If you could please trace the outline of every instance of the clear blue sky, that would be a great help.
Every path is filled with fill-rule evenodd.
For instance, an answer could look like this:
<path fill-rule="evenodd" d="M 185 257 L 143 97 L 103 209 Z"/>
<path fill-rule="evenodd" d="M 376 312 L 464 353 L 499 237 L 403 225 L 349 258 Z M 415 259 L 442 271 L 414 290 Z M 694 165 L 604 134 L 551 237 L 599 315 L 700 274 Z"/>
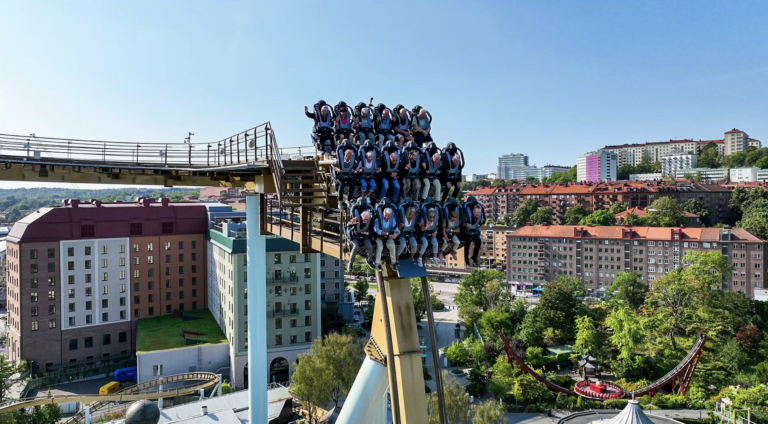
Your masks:
<path fill-rule="evenodd" d="M 356 103 L 374 97 L 376 102 L 424 105 L 434 115 L 433 136 L 440 145 L 454 140 L 467 154 L 467 173 L 494 172 L 498 155 L 513 152 L 529 153 L 532 163 L 573 165 L 580 154 L 609 144 L 654 141 L 676 138 L 713 139 L 735 126 L 768 145 L 768 4 L 764 1 L 461 1 L 276 1 L 255 3 L 242 1 L 0 1 L 0 133 L 114 140 L 180 142 L 189 130 L 195 133 L 194 141 L 213 141 L 268 120 L 274 124 L 280 145 L 308 145 L 311 121 L 303 116 L 303 107 L 321 99 Z"/>

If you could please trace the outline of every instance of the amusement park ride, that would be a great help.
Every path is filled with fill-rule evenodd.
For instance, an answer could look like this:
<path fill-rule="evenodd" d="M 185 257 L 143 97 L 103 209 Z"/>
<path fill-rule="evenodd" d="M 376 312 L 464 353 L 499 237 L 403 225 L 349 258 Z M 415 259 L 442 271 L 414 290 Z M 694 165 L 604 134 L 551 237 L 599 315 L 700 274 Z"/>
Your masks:
<path fill-rule="evenodd" d="M 279 148 L 272 125 L 268 122 L 216 142 L 185 144 L 109 142 L 0 134 L 0 180 L 72 183 L 244 187 L 248 189 L 246 205 L 248 227 L 257 230 L 248 232 L 247 246 L 249 282 L 248 313 L 249 364 L 265 364 L 249 371 L 250 403 L 249 414 L 251 423 L 267 422 L 266 307 L 265 237 L 272 234 L 298 242 L 303 253 L 323 253 L 341 259 L 350 259 L 344 228 L 350 217 L 348 211 L 337 203 L 331 165 L 334 154 L 318 154 L 316 147 Z M 378 296 L 374 311 L 371 336 L 365 347 L 367 355 L 339 416 L 338 423 L 385 423 L 389 391 L 393 422 L 397 424 L 421 424 L 429 421 L 420 349 L 410 283 L 411 278 L 421 278 L 423 292 L 428 292 L 425 268 L 403 259 L 402 266 L 394 268 L 390 257 L 376 272 Z M 704 341 L 702 336 L 681 364 L 661 380 L 645 388 L 621 395 L 626 396 L 653 393 L 670 384 L 683 394 L 695 369 Z M 108 398 L 96 395 L 79 399 L 54 397 L 44 401 L 58 403 L 78 400 L 86 402 L 144 399 L 172 396 L 173 391 L 154 391 L 150 393 L 117 393 Z M 509 358 L 552 390 L 575 396 L 579 395 L 599 399 L 578 387 L 574 391 L 554 385 L 528 368 L 512 350 L 501 334 Z M 193 391 L 214 386 L 219 382 L 216 376 L 196 376 L 204 382 L 187 388 Z M 440 421 L 445 422 L 440 372 L 434 374 L 437 388 Z M 0 412 L 41 403 L 26 399 L 0 405 Z M 425 297 L 432 349 L 435 349 L 434 323 L 429 296 Z M 436 370 L 440 369 L 437 352 L 432 351 Z"/>

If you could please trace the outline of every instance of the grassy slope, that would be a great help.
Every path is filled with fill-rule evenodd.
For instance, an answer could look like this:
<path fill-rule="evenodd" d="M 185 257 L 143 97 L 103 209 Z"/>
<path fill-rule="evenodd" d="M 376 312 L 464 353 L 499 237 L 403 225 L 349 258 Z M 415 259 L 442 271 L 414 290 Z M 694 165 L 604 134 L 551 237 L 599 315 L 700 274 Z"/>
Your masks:
<path fill-rule="evenodd" d="M 181 331 L 182 327 L 187 331 L 206 334 L 201 336 L 188 336 L 198 340 L 205 340 L 208 344 L 227 343 L 225 336 L 208 309 L 193 311 L 185 311 L 183 314 L 200 318 L 195 320 L 183 320 L 172 315 L 141 319 L 138 322 L 137 352 L 146 352 L 186 347 Z"/>

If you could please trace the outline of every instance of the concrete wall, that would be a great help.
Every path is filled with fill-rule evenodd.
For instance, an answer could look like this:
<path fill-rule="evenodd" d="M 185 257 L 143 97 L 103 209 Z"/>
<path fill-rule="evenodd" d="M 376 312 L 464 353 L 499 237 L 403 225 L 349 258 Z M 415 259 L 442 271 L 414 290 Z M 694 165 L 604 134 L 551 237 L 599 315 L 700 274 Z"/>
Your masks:
<path fill-rule="evenodd" d="M 230 366 L 229 349 L 228 343 L 194 346 L 176 349 L 142 353 L 137 354 L 137 363 L 138 383 L 154 380 L 161 377 L 190 372 L 214 372 L 223 367 Z M 153 375 L 153 368 L 157 365 L 162 365 L 162 375 Z"/>

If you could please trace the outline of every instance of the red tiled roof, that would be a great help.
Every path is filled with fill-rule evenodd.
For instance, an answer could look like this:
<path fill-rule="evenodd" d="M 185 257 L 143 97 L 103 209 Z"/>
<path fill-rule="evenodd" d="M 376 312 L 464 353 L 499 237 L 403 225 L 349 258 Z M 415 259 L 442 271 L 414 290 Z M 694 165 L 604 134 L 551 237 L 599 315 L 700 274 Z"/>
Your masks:
<path fill-rule="evenodd" d="M 488 187 L 484 188 L 479 188 L 469 192 L 464 193 L 467 195 L 477 196 L 478 195 L 488 195 L 492 194 L 496 191 L 496 187 Z"/>
<path fill-rule="evenodd" d="M 632 232 L 632 239 L 667 240 L 672 240 L 673 230 L 679 230 L 681 234 L 681 241 L 719 241 L 720 228 L 685 228 L 663 227 L 634 227 L 612 226 L 601 226 L 591 227 L 587 226 L 555 225 L 549 226 L 538 225 L 522 227 L 506 235 L 510 237 L 536 237 L 559 238 L 574 238 L 576 228 L 583 230 L 583 238 L 592 239 L 623 239 L 623 231 L 629 228 Z M 764 241 L 742 229 L 735 228 L 731 230 L 731 241 L 759 242 Z"/>
<path fill-rule="evenodd" d="M 735 133 L 744 132 L 740 130 L 739 130 L 735 128 L 731 130 L 726 132 L 726 134 L 729 133 Z"/>

